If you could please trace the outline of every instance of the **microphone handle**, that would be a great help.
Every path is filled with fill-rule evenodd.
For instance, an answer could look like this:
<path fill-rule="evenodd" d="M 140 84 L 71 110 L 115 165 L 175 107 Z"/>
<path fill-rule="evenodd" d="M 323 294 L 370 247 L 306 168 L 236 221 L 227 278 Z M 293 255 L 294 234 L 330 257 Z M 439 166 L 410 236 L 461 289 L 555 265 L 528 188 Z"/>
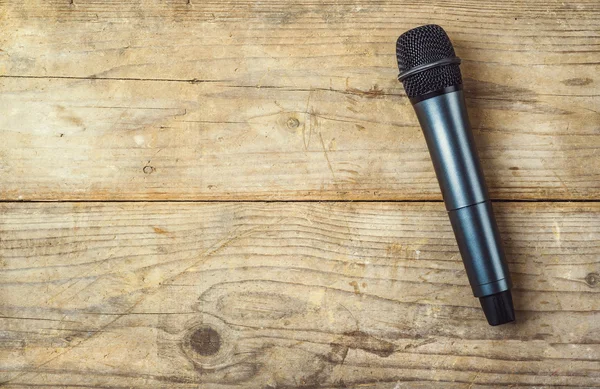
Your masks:
<path fill-rule="evenodd" d="M 466 110 L 466 106 L 462 89 L 421 100 L 413 105 L 424 134 L 456 239 L 469 280 L 475 297 L 483 297 L 509 290 L 512 286 L 503 248 L 475 145 Z"/>

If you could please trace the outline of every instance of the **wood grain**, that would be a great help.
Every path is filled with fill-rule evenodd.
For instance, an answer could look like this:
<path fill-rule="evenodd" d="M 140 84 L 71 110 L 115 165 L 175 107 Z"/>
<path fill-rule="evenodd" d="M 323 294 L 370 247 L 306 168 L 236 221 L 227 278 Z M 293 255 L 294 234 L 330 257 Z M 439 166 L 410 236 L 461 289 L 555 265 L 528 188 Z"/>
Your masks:
<path fill-rule="evenodd" d="M 91 0 L 0 0 L 0 387 L 13 388 L 363 388 L 373 389 L 530 387 L 537 388 L 600 387 L 600 87 L 600 3 L 596 0 L 560 2 L 534 1 L 310 1 Z M 442 202 L 426 146 L 413 112 L 396 77 L 394 41 L 401 32 L 424 23 L 439 23 L 447 30 L 461 59 L 469 112 L 492 198 L 504 201 L 495 205 L 515 284 L 516 324 L 490 328 L 471 292 Z M 59 203 L 24 203 L 20 200 L 55 200 Z M 541 200 L 579 200 L 574 203 Z"/>
<path fill-rule="evenodd" d="M 600 207 L 598 203 L 495 204 L 514 279 L 518 324 L 489 328 L 469 287 L 442 203 L 136 203 L 0 203 L 0 330 L 0 374 L 4 387 L 185 388 L 267 388 L 366 387 L 371 388 L 436 387 L 442 384 L 450 388 L 519 387 L 600 387 L 600 335 L 599 265 Z"/>
<path fill-rule="evenodd" d="M 441 199 L 424 140 L 410 106 L 397 79 L 393 45 L 398 34 L 421 23 L 440 23 L 447 29 L 461 58 L 470 115 L 493 199 L 600 199 L 599 75 L 600 67 L 600 4 L 596 1 L 547 2 L 543 1 L 372 2 L 192 1 L 0 1 L 0 130 L 3 142 L 0 148 L 0 200 L 237 200 L 368 199 L 372 200 Z"/>

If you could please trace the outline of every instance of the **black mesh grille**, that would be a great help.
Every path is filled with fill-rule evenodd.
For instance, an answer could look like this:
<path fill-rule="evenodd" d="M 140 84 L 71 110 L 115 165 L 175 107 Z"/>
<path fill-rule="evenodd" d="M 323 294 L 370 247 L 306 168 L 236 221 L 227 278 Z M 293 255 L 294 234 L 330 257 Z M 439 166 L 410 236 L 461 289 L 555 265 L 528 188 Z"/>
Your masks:
<path fill-rule="evenodd" d="M 396 54 L 400 73 L 420 65 L 431 63 L 442 59 L 455 57 L 455 53 L 449 38 L 443 28 L 437 25 L 426 25 L 407 31 L 399 37 L 396 44 Z M 409 98 L 419 96 L 429 92 L 436 91 L 450 86 L 462 84 L 462 80 L 458 64 L 451 64 L 434 68 L 418 73 L 403 80 L 404 87 Z"/>

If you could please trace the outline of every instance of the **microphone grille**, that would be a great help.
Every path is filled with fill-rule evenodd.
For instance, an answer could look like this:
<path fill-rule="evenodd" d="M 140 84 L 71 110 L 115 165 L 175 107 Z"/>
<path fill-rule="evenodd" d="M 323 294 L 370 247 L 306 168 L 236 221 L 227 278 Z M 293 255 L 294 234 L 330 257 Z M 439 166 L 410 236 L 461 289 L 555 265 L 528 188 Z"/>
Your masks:
<path fill-rule="evenodd" d="M 448 36 L 442 27 L 433 24 L 418 27 L 410 30 L 399 36 L 396 45 L 396 54 L 400 73 L 409 70 L 417 66 L 429 64 L 443 59 L 455 57 L 455 51 Z M 448 64 L 423 71 L 408 77 L 402 81 L 409 99 L 411 98 L 442 89 L 450 86 L 463 84 L 458 64 Z"/>

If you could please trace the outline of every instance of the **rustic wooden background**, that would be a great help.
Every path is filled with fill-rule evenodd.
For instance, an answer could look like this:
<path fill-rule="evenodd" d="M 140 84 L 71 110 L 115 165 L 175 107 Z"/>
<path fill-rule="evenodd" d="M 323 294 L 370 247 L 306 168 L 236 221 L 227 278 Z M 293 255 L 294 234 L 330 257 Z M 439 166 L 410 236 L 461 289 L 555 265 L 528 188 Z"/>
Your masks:
<path fill-rule="evenodd" d="M 0 0 L 0 386 L 11 388 L 373 388 L 600 387 L 600 1 L 564 1 L 302 1 Z M 407 29 L 426 23 L 440 23 L 448 32 L 462 61 L 468 108 L 515 281 L 516 324 L 489 328 L 470 290 L 444 208 L 427 150 L 413 110 L 396 78 L 395 38 Z"/>

